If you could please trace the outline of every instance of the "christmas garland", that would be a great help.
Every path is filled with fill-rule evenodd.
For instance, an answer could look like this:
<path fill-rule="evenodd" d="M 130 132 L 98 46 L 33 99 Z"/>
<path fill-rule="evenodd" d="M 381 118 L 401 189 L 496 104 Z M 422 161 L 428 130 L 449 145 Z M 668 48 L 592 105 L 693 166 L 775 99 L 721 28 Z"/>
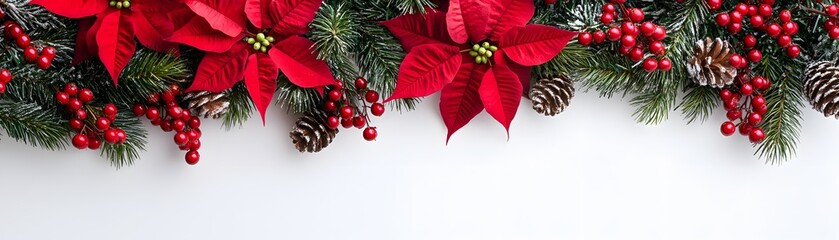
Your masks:
<path fill-rule="evenodd" d="M 290 133 L 293 145 L 301 152 L 319 152 L 330 144 L 341 129 L 360 128 L 364 139 L 373 142 L 379 133 L 369 119 L 386 113 L 386 104 L 399 111 L 414 109 L 417 99 L 440 92 L 440 113 L 448 130 L 447 139 L 484 110 L 508 130 L 512 123 L 522 97 L 530 99 L 537 113 L 553 117 L 567 108 L 576 88 L 598 92 L 605 97 L 629 97 L 638 121 L 651 125 L 666 120 L 672 109 L 680 110 L 688 122 L 704 121 L 721 105 L 727 114 L 720 130 L 725 137 L 739 132 L 756 145 L 756 154 L 775 164 L 794 156 L 805 100 L 826 116 L 839 116 L 839 69 L 836 65 L 839 33 L 839 5 L 820 1 L 766 0 L 593 1 L 587 0 L 440 0 L 0 0 L 0 18 L 4 18 L 0 68 L 0 126 L 9 138 L 51 150 L 74 148 L 98 150 L 116 167 L 133 164 L 147 141 L 141 118 L 173 135 L 173 141 L 185 154 L 186 163 L 196 164 L 200 158 L 201 118 L 221 119 L 227 128 L 239 126 L 256 110 L 263 121 L 272 102 L 301 115 Z"/>

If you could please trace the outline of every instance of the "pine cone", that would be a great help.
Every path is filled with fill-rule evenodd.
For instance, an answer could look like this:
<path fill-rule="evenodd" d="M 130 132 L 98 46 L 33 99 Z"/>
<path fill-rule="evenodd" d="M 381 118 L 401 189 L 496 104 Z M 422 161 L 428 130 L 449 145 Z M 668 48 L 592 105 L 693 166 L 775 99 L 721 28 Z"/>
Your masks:
<path fill-rule="evenodd" d="M 827 117 L 833 116 L 839 119 L 839 90 L 839 68 L 834 63 L 825 61 L 811 63 L 805 70 L 802 78 L 804 82 L 804 92 L 805 96 L 811 104 L 813 108 L 822 113 Z"/>
<path fill-rule="evenodd" d="M 539 80 L 529 91 L 529 98 L 532 100 L 533 108 L 536 112 L 549 116 L 554 116 L 564 111 L 569 104 L 574 95 L 573 81 L 567 75 L 563 75 L 556 78 L 544 79 Z"/>
<path fill-rule="evenodd" d="M 734 53 L 727 42 L 717 38 L 715 39 L 707 38 L 704 40 L 697 41 L 694 56 L 687 61 L 687 70 L 694 79 L 695 83 L 704 86 L 708 85 L 712 87 L 723 87 L 733 82 L 737 74 L 737 69 L 731 65 L 730 58 Z"/>
<path fill-rule="evenodd" d="M 206 91 L 198 91 L 194 92 L 189 92 L 183 95 L 183 99 L 187 104 L 187 106 L 194 115 L 209 118 L 211 117 L 215 119 L 219 118 L 227 113 L 229 105 L 229 99 L 226 92 L 217 93 Z"/>
<path fill-rule="evenodd" d="M 318 112 L 309 112 L 296 121 L 296 125 L 290 133 L 290 137 L 296 149 L 301 152 L 318 152 L 327 147 L 333 140 L 339 131 L 336 129 L 331 129 L 326 125 L 327 115 L 319 110 Z"/>

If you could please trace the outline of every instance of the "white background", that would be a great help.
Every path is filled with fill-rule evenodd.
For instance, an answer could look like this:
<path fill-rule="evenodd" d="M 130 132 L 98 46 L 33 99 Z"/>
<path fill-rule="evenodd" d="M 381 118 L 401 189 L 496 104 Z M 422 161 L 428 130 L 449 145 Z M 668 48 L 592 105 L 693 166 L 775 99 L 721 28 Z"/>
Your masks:
<path fill-rule="evenodd" d="M 182 154 L 171 142 L 171 135 L 152 128 L 149 149 L 133 167 L 115 170 L 91 151 L 46 152 L 4 139 L 0 147 L 0 239 L 364 239 L 482 239 L 839 239 L 839 163 L 835 147 L 839 136 L 839 123 L 807 109 L 797 157 L 780 166 L 767 165 L 752 155 L 753 150 L 745 137 L 722 138 L 718 130 L 723 117 L 720 113 L 705 124 L 687 126 L 676 112 L 662 126 L 637 125 L 631 116 L 633 109 L 619 99 L 598 99 L 593 93 L 579 94 L 568 111 L 555 118 L 539 117 L 524 101 L 507 142 L 504 129 L 484 113 L 445 144 L 446 132 L 438 113 L 436 96 L 428 99 L 415 111 L 401 114 L 390 112 L 376 121 L 380 131 L 378 142 L 363 142 L 360 131 L 344 131 L 327 150 L 319 154 L 299 154 L 292 148 L 288 134 L 293 119 L 278 108 L 271 108 L 266 128 L 255 117 L 241 129 L 225 132 L 217 121 L 205 121 L 201 164 L 186 166 Z"/>

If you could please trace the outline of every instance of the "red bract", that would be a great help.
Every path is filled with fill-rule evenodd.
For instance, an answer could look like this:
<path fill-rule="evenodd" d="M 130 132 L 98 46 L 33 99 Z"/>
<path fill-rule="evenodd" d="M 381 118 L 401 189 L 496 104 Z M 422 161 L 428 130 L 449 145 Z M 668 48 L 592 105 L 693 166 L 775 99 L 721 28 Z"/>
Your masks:
<path fill-rule="evenodd" d="M 440 110 L 448 131 L 447 139 L 484 109 L 507 129 L 515 116 L 524 87 L 529 87 L 530 67 L 545 63 L 558 54 L 575 34 L 558 28 L 528 23 L 536 10 L 532 0 L 450 0 L 447 13 L 431 11 L 426 15 L 404 15 L 383 23 L 402 43 L 408 54 L 401 66 L 396 88 L 388 101 L 395 99 L 423 97 L 441 90 Z"/>
<path fill-rule="evenodd" d="M 177 50 L 177 45 L 164 40 L 174 29 L 164 12 L 169 4 L 164 1 L 152 1 L 146 0 L 130 1 L 130 5 L 122 7 L 123 0 L 118 7 L 109 5 L 109 1 L 103 0 L 32 0 L 30 3 L 42 6 L 53 13 L 70 18 L 85 18 L 81 20 L 74 60 L 75 63 L 88 59 L 93 56 L 98 55 L 116 84 L 120 74 L 135 52 L 135 35 L 144 46 L 154 50 L 164 52 Z"/>
<path fill-rule="evenodd" d="M 169 40 L 186 44 L 209 52 L 201 62 L 194 81 L 188 91 L 204 90 L 217 92 L 228 89 L 244 78 L 245 84 L 254 102 L 264 121 L 266 111 L 273 97 L 276 87 L 276 80 L 281 70 L 293 84 L 306 88 L 317 88 L 336 83 L 326 63 L 317 59 L 313 51 L 314 43 L 300 35 L 308 32 L 308 23 L 313 20 L 322 0 L 186 0 L 185 4 L 190 8 L 186 11 L 178 10 L 170 14 L 180 28 L 176 30 Z M 248 20 L 253 26 L 249 29 Z"/>

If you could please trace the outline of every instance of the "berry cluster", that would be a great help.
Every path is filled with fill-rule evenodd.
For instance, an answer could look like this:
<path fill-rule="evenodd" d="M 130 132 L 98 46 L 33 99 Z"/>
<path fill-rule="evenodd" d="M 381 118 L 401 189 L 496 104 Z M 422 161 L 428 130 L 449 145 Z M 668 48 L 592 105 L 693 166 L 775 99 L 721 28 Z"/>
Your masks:
<path fill-rule="evenodd" d="M 746 58 L 736 54 L 732 56 L 731 62 L 733 66 L 740 68 L 744 68 L 748 67 L 748 62 L 759 62 L 763 57 L 761 51 L 755 48 L 758 44 L 759 38 L 763 35 L 773 38 L 778 46 L 785 49 L 787 57 L 796 58 L 801 54 L 801 48 L 791 41 L 799 30 L 798 24 L 793 20 L 791 11 L 787 9 L 782 9 L 776 14 L 773 5 L 776 0 L 766 0 L 754 1 L 748 0 L 737 4 L 730 11 L 717 14 L 715 18 L 716 24 L 727 29 L 730 33 L 735 34 L 739 33 L 744 30 L 744 21 L 748 19 L 748 25 L 752 31 L 744 34 L 742 40 L 744 49 L 749 50 Z M 706 0 L 712 10 L 719 10 L 722 6 L 724 0 Z"/>
<path fill-rule="evenodd" d="M 32 45 L 32 41 L 30 36 L 24 32 L 20 25 L 10 20 L 8 20 L 3 24 L 5 36 L 8 38 L 16 40 L 16 45 L 23 50 L 23 58 L 29 63 L 34 63 L 39 69 L 45 70 L 49 68 L 56 56 L 56 48 L 49 46 L 45 46 L 41 47 L 41 51 L 39 52 L 36 47 Z"/>
<path fill-rule="evenodd" d="M 746 73 L 740 73 L 737 77 L 734 86 L 720 91 L 720 98 L 722 99 L 724 108 L 727 112 L 727 117 L 729 121 L 724 122 L 721 126 L 721 131 L 724 136 L 732 136 L 738 129 L 741 134 L 748 137 L 752 143 L 759 143 L 765 139 L 765 132 L 759 126 L 763 120 L 763 116 L 768 110 L 765 99 L 762 93 L 770 88 L 770 80 L 761 76 L 756 76 L 752 77 Z"/>
<path fill-rule="evenodd" d="M 79 149 L 88 149 L 95 150 L 101 147 L 103 138 L 107 143 L 114 144 L 121 144 L 125 143 L 127 136 L 125 131 L 112 125 L 116 118 L 118 111 L 117 107 L 112 103 L 105 104 L 101 109 L 97 109 L 89 105 L 94 99 L 94 95 L 93 91 L 87 88 L 79 88 L 75 83 L 67 83 L 55 96 L 56 101 L 65 108 L 65 112 L 69 115 L 69 126 L 78 132 L 72 139 L 73 146 Z"/>
<path fill-rule="evenodd" d="M 802 8 L 807 11 L 826 16 L 826 20 L 823 26 L 827 33 L 829 38 L 834 39 L 839 39 L 839 3 L 835 0 L 833 4 L 828 4 L 823 6 L 823 12 L 815 9 L 806 8 Z"/>
<path fill-rule="evenodd" d="M 137 103 L 132 108 L 133 113 L 138 117 L 146 116 L 150 120 L 152 125 L 158 126 L 165 132 L 175 132 L 174 138 L 174 142 L 181 150 L 186 151 L 185 159 L 188 164 L 193 165 L 197 164 L 200 159 L 200 155 L 198 151 L 201 146 L 200 138 L 202 134 L 200 128 L 201 122 L 200 118 L 193 116 L 191 112 L 181 107 L 176 99 L 182 92 L 179 85 L 171 85 L 168 91 L 160 93 L 156 93 L 150 96 L 145 104 Z"/>
<path fill-rule="evenodd" d="M 586 47 L 592 43 L 599 44 L 607 40 L 620 43 L 619 53 L 628 56 L 629 59 L 635 62 L 640 62 L 643 58 L 643 67 L 646 71 L 651 72 L 656 70 L 669 71 L 672 67 L 672 62 L 664 56 L 666 48 L 662 41 L 667 37 L 667 32 L 665 28 L 650 22 L 643 22 L 645 15 L 644 11 L 639 8 L 627 8 L 624 4 L 627 0 L 612 0 L 603 5 L 600 20 L 604 26 L 609 28 L 605 31 L 598 29 L 593 32 L 581 32 L 578 36 L 578 42 Z"/>
<path fill-rule="evenodd" d="M 368 108 L 367 103 L 373 104 L 369 108 L 371 114 L 375 116 L 380 116 L 384 114 L 385 110 L 384 106 L 380 101 L 380 96 L 378 92 L 368 89 L 368 81 L 362 77 L 355 79 L 355 86 L 358 92 L 363 94 L 363 99 L 358 100 L 362 105 L 361 109 L 354 105 L 354 102 L 347 98 L 346 90 L 341 81 L 331 86 L 327 94 L 326 100 L 324 104 L 324 108 L 330 115 L 327 119 L 326 125 L 332 129 L 338 129 L 340 125 L 347 129 L 354 127 L 360 129 L 364 128 L 363 135 L 364 139 L 368 141 L 372 141 L 376 139 L 378 134 L 376 128 L 370 126 L 369 116 L 367 112 Z"/>

